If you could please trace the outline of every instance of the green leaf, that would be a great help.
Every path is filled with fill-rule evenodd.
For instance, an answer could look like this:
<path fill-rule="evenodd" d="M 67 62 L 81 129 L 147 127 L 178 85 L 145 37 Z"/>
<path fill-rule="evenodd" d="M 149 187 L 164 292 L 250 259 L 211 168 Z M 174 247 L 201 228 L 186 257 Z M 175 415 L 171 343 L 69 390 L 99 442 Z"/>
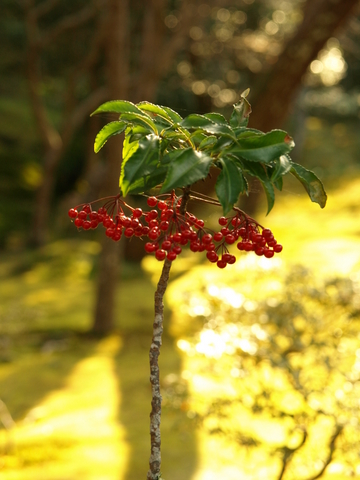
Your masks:
<path fill-rule="evenodd" d="M 308 194 L 312 202 L 318 203 L 321 208 L 325 207 L 327 199 L 327 196 L 322 183 L 320 180 L 313 172 L 306 169 L 300 165 L 295 163 L 292 163 L 291 173 L 301 182 Z"/>
<path fill-rule="evenodd" d="M 244 171 L 253 176 L 259 179 L 264 189 L 267 198 L 268 206 L 267 215 L 273 207 L 275 200 L 275 194 L 273 186 L 271 182 L 268 177 L 264 168 L 261 164 L 244 160 L 241 162 Z"/>
<path fill-rule="evenodd" d="M 195 114 L 190 114 L 190 115 L 186 117 L 180 122 L 180 126 L 186 128 L 199 128 L 207 126 L 214 124 L 210 119 L 203 115 Z"/>
<path fill-rule="evenodd" d="M 280 178 L 286 174 L 290 172 L 292 166 L 292 162 L 290 157 L 288 156 L 290 155 L 283 155 L 274 161 L 273 170 L 270 180 L 274 183 Z"/>
<path fill-rule="evenodd" d="M 165 106 L 162 106 L 161 108 L 166 111 L 166 112 L 174 123 L 178 123 L 182 121 L 182 117 L 176 112 L 170 108 Z"/>
<path fill-rule="evenodd" d="M 201 129 L 208 133 L 215 134 L 219 134 L 223 136 L 227 136 L 235 140 L 235 135 L 233 131 L 228 124 L 216 123 L 206 116 L 197 114 L 189 114 L 180 124 L 181 126 L 188 129 L 191 128 Z"/>
<path fill-rule="evenodd" d="M 236 127 L 238 128 L 234 128 L 233 130 L 237 139 L 240 139 L 254 136 L 259 135 L 263 136 L 265 134 L 259 130 L 250 128 L 242 127 Z"/>
<path fill-rule="evenodd" d="M 127 126 L 126 122 L 115 121 L 109 123 L 102 128 L 97 135 L 95 139 L 94 148 L 95 153 L 98 153 L 105 144 L 110 137 L 114 135 L 121 134 L 125 130 Z"/>
<path fill-rule="evenodd" d="M 166 166 L 159 166 L 149 174 L 141 177 L 137 180 L 133 181 L 129 188 L 128 193 L 131 194 L 135 194 L 142 193 L 148 191 L 164 182 L 166 175 L 168 170 Z"/>
<path fill-rule="evenodd" d="M 149 112 L 156 116 L 159 116 L 168 122 L 168 123 L 173 124 L 174 122 L 168 112 L 163 108 L 157 105 L 155 105 L 149 102 L 144 101 L 137 104 L 137 105 L 142 111 Z"/>
<path fill-rule="evenodd" d="M 238 127 L 245 126 L 248 124 L 249 116 L 251 112 L 251 107 L 249 103 L 246 99 L 247 98 L 241 98 L 239 102 L 234 105 L 234 108 L 230 118 L 230 122 L 231 127 Z"/>
<path fill-rule="evenodd" d="M 140 114 L 134 113 L 125 113 L 120 116 L 120 119 L 123 120 L 127 121 L 134 125 L 142 126 L 143 127 L 148 128 L 149 133 L 153 131 L 156 135 L 158 132 L 155 123 L 153 122 L 151 118 L 141 112 Z"/>
<path fill-rule="evenodd" d="M 283 178 L 281 177 L 279 178 L 275 181 L 273 183 L 276 188 L 280 191 L 282 191 L 283 185 Z"/>
<path fill-rule="evenodd" d="M 215 145 L 217 141 L 217 137 L 210 135 L 203 139 L 198 148 L 201 150 L 204 149 L 209 148 Z"/>
<path fill-rule="evenodd" d="M 228 123 L 224 116 L 218 113 L 208 113 L 203 116 L 209 119 L 213 122 L 217 124 L 225 125 L 228 126 Z"/>
<path fill-rule="evenodd" d="M 134 113 L 143 114 L 141 110 L 134 104 L 132 102 L 120 100 L 116 100 L 114 101 L 110 101 L 106 102 L 97 108 L 91 115 L 92 116 L 99 113 L 116 113 L 120 114 L 127 113 Z"/>
<path fill-rule="evenodd" d="M 129 150 L 127 156 L 123 159 L 120 178 L 120 187 L 124 197 L 131 190 L 132 184 L 138 181 L 142 177 L 149 175 L 156 170 L 159 163 L 159 140 L 157 136 L 153 135 L 149 135 L 135 143 L 138 147 L 133 151 Z"/>
<path fill-rule="evenodd" d="M 191 140 L 196 147 L 200 147 L 199 146 L 203 140 L 207 138 L 207 137 L 203 132 L 202 130 L 198 130 L 193 133 L 190 135 Z"/>
<path fill-rule="evenodd" d="M 212 163 L 212 158 L 204 152 L 195 151 L 191 148 L 181 150 L 181 154 L 177 155 L 176 160 L 170 163 L 167 176 L 160 192 L 163 193 L 178 187 L 182 187 L 193 184 L 197 181 L 206 177 Z"/>
<path fill-rule="evenodd" d="M 218 160 L 222 167 L 221 173 L 218 177 L 215 187 L 216 193 L 221 204 L 225 215 L 231 210 L 237 201 L 240 193 L 246 193 L 246 182 L 241 171 L 232 158 L 228 157 L 224 157 Z"/>
<path fill-rule="evenodd" d="M 281 130 L 273 130 L 265 135 L 255 135 L 247 138 L 239 139 L 235 145 L 229 150 L 233 153 L 239 155 L 244 159 L 256 162 L 268 163 L 285 154 L 290 152 L 294 146 L 294 143 L 291 137 L 289 137 L 287 133 Z"/>

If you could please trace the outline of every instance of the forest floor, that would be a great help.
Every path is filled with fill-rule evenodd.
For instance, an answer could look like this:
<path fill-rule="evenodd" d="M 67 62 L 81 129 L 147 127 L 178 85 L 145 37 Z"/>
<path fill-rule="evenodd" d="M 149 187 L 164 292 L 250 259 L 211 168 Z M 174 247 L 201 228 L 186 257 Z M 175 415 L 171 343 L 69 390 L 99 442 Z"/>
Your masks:
<path fill-rule="evenodd" d="M 15 423 L 6 430 L 0 424 L 0 479 L 5 480 L 145 480 L 148 467 L 150 393 L 148 366 L 148 353 L 151 337 L 154 284 L 152 280 L 159 268 L 150 258 L 143 263 L 143 271 L 138 265 L 124 264 L 117 296 L 117 328 L 113 335 L 100 340 L 89 337 L 86 333 L 90 326 L 95 296 L 94 278 L 99 247 L 96 242 L 84 240 L 84 235 L 81 240 L 60 240 L 52 243 L 39 252 L 7 252 L 0 255 L 0 396 Z M 323 210 L 311 203 L 302 192 L 280 196 L 273 213 L 259 221 L 273 230 L 276 237 L 285 247 L 280 257 L 284 263 L 301 263 L 315 270 L 321 275 L 348 275 L 360 271 L 360 179 L 354 179 L 329 192 L 329 205 Z M 166 480 L 212 480 L 216 478 L 236 479 L 236 465 L 231 447 L 223 442 L 217 473 L 205 469 L 207 462 L 215 463 L 209 446 L 211 442 L 195 424 L 186 404 L 186 386 L 177 380 L 181 378 L 185 359 L 167 329 L 160 359 L 162 382 L 168 392 L 174 384 L 178 390 L 173 401 L 165 396 L 162 426 L 163 475 Z M 194 261 L 191 255 L 174 269 L 178 275 L 185 272 Z M 339 480 L 345 478 L 335 472 L 323 478 Z M 7 417 L 4 408 L 0 414 L 0 422 L 6 423 Z M 167 318 L 170 318 L 171 297 L 168 297 Z"/>

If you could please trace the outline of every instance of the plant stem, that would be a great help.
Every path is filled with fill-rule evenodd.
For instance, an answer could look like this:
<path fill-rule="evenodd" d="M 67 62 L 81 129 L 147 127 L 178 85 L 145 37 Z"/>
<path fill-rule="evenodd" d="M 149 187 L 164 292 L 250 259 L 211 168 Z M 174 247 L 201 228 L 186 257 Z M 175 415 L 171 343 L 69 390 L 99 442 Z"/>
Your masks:
<path fill-rule="evenodd" d="M 166 259 L 164 263 L 162 271 L 155 294 L 155 317 L 153 327 L 153 336 L 149 354 L 150 362 L 150 380 L 152 391 L 152 408 L 150 416 L 151 453 L 149 462 L 150 468 L 147 475 L 147 480 L 157 480 L 160 478 L 161 456 L 161 434 L 160 430 L 161 414 L 161 403 L 162 399 L 160 391 L 160 384 L 158 358 L 160 354 L 160 348 L 162 343 L 163 321 L 163 298 L 167 287 L 171 265 L 170 261 Z"/>
<path fill-rule="evenodd" d="M 161 476 L 160 467 L 161 469 L 161 433 L 160 429 L 161 417 L 161 405 L 162 399 L 160 391 L 160 380 L 158 358 L 160 354 L 160 349 L 162 344 L 163 322 L 163 312 L 164 308 L 163 299 L 168 284 L 171 266 L 172 262 L 165 258 L 165 260 L 155 294 L 155 316 L 153 326 L 153 336 L 149 354 L 150 364 L 150 380 L 152 392 L 152 396 L 150 420 L 151 453 L 149 463 L 150 467 L 147 476 L 147 480 L 160 480 Z M 185 215 L 187 205 L 190 195 L 190 188 L 185 188 L 180 209 L 180 214 Z"/>

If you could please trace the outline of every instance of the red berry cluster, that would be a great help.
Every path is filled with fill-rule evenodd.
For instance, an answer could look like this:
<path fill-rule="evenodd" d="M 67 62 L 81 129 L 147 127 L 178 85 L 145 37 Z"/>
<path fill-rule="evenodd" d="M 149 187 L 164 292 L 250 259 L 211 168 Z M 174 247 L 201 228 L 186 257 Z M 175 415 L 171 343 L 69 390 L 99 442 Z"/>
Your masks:
<path fill-rule="evenodd" d="M 257 255 L 269 258 L 282 250 L 282 246 L 277 243 L 270 230 L 262 227 L 253 219 L 240 210 L 235 209 L 236 214 L 229 218 L 221 217 L 218 222 L 222 228 L 219 232 L 212 232 L 204 227 L 204 221 L 189 212 L 182 214 L 180 210 L 181 198 L 173 193 L 161 199 L 153 196 L 147 198 L 147 205 L 153 209 L 144 213 L 141 208 L 133 208 L 120 199 L 119 195 L 110 199 L 96 211 L 92 210 L 91 204 L 82 205 L 80 212 L 76 209 L 70 209 L 68 214 L 78 228 L 89 229 L 95 229 L 101 223 L 106 229 L 105 234 L 114 241 L 119 241 L 123 235 L 128 238 L 135 236 L 140 237 L 147 236 L 149 240 L 145 245 L 145 252 L 154 254 L 159 262 L 166 258 L 170 261 L 174 261 L 182 251 L 182 247 L 189 244 L 190 250 L 194 252 L 206 252 L 207 259 L 221 268 L 236 262 L 236 257 L 228 252 L 228 246 L 241 239 L 237 246 L 239 250 L 254 251 Z M 124 208 L 131 213 L 126 215 Z"/>

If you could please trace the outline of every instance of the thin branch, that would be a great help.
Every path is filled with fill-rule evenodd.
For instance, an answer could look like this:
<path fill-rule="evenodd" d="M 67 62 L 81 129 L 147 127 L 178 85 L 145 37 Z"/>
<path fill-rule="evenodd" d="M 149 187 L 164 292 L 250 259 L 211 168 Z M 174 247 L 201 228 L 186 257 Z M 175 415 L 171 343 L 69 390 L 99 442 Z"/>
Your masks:
<path fill-rule="evenodd" d="M 302 440 L 299 445 L 293 448 L 289 448 L 287 447 L 282 449 L 283 454 L 282 459 L 282 468 L 277 479 L 278 480 L 282 480 L 287 469 L 289 463 L 294 454 L 304 445 L 307 439 L 307 432 L 304 428 L 303 432 L 303 436 Z"/>
<path fill-rule="evenodd" d="M 59 0 L 47 0 L 42 3 L 38 5 L 34 8 L 34 13 L 38 19 L 39 18 L 45 15 L 51 11 L 59 2 Z"/>
<path fill-rule="evenodd" d="M 322 468 L 317 474 L 313 476 L 308 478 L 308 480 L 316 480 L 321 477 L 322 477 L 325 472 L 326 469 L 331 462 L 332 461 L 336 446 L 336 441 L 339 436 L 341 433 L 344 427 L 343 425 L 336 425 L 335 433 L 333 435 L 330 440 L 329 447 L 329 452 L 327 457 Z"/>
<path fill-rule="evenodd" d="M 43 48 L 52 42 L 60 35 L 69 30 L 77 28 L 81 25 L 87 22 L 94 17 L 99 6 L 99 4 L 104 2 L 96 2 L 96 4 L 92 3 L 81 10 L 73 14 L 66 16 L 61 20 L 60 20 L 56 26 L 48 30 L 42 37 L 39 41 L 39 46 Z"/>
<path fill-rule="evenodd" d="M 161 417 L 161 405 L 162 399 L 160 389 L 160 380 L 158 359 L 160 354 L 160 349 L 162 344 L 163 322 L 164 317 L 163 312 L 164 308 L 163 299 L 168 284 L 171 266 L 171 261 L 165 259 L 162 271 L 155 294 L 155 317 L 153 327 L 153 336 L 149 354 L 150 364 L 150 380 L 152 392 L 152 409 L 150 415 L 151 453 L 149 463 L 150 467 L 147 476 L 147 480 L 159 480 L 161 476 L 160 470 L 161 466 L 161 433 L 160 429 Z M 189 196 L 190 188 L 185 188 L 179 212 L 183 215 L 185 214 Z"/>

